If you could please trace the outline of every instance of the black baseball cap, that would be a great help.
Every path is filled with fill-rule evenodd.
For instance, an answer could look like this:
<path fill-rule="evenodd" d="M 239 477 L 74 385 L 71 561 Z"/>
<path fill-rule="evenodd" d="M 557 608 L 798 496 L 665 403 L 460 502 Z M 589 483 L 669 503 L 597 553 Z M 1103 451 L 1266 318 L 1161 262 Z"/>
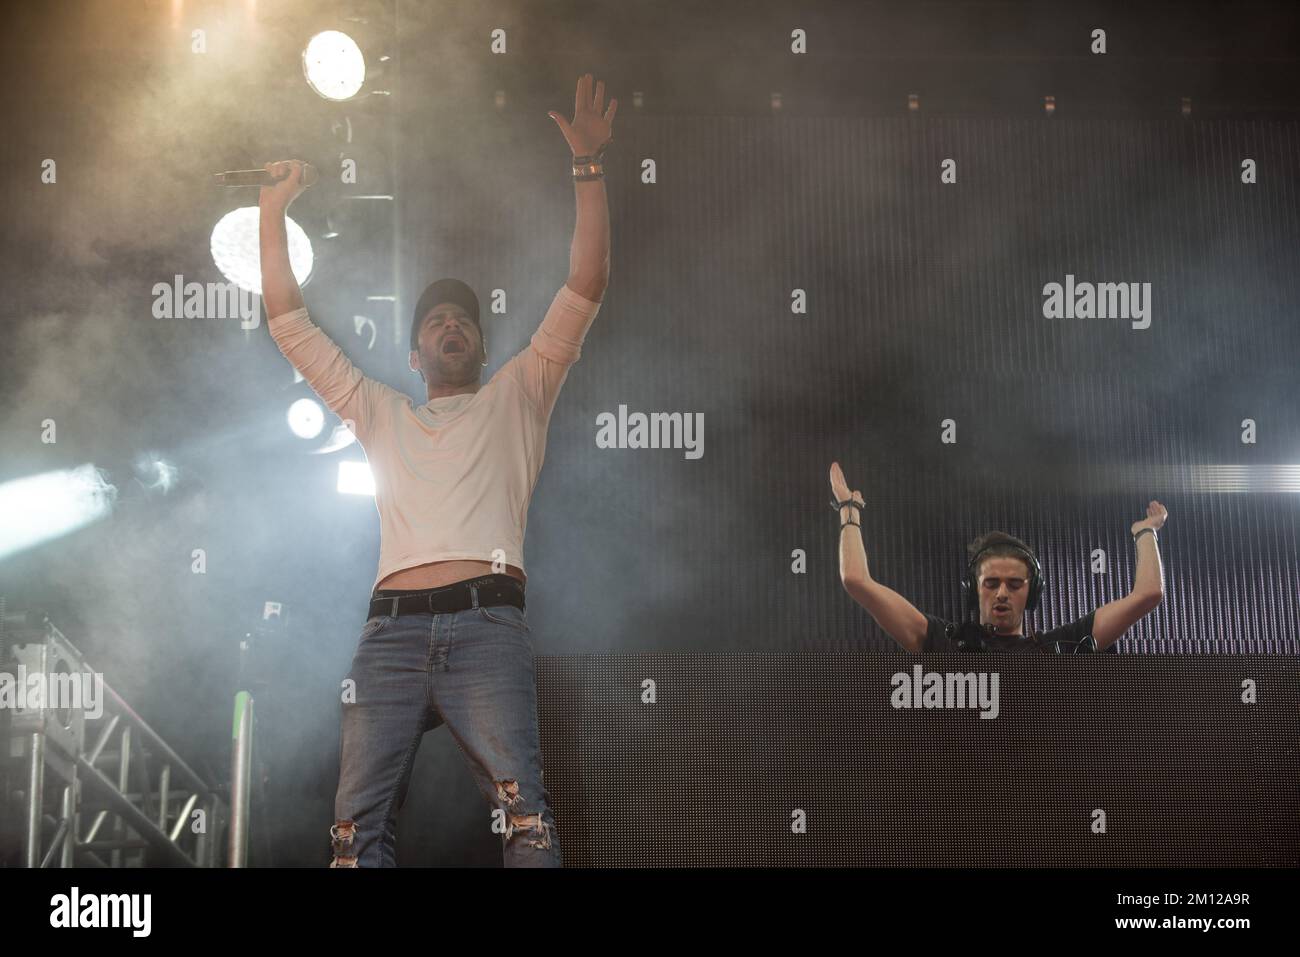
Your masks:
<path fill-rule="evenodd" d="M 412 320 L 410 339 L 412 352 L 418 348 L 418 338 L 420 326 L 423 319 L 434 307 L 445 302 L 461 306 L 481 331 L 478 299 L 474 292 L 466 283 L 454 278 L 444 278 L 430 284 L 421 295 L 415 308 Z"/>

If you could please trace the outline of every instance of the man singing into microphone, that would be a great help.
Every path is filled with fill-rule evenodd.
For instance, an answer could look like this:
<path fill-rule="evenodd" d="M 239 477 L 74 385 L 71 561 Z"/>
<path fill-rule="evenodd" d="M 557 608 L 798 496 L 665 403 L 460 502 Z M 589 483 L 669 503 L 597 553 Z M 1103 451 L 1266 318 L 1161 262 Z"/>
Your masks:
<path fill-rule="evenodd" d="M 1167 519 L 1167 510 L 1155 500 L 1149 503 L 1146 517 L 1131 526 L 1138 555 L 1134 586 L 1129 595 L 1103 605 L 1078 620 L 1040 634 L 1026 634 L 1024 613 L 1035 610 L 1043 591 L 1042 573 L 1037 558 L 1023 542 L 999 531 L 983 536 L 968 547 L 970 559 L 962 586 L 967 608 L 978 611 L 978 622 L 951 623 L 920 611 L 901 595 L 873 579 L 869 572 L 859 519 L 865 501 L 858 490 L 851 493 L 839 464 L 831 463 L 830 480 L 841 527 L 839 553 L 840 577 L 845 589 L 903 649 L 912 652 L 1072 653 L 1106 649 L 1119 639 L 1131 625 L 1158 606 L 1163 597 L 1163 576 L 1155 535 Z"/>
<path fill-rule="evenodd" d="M 261 268 L 269 331 L 280 349 L 332 411 L 349 425 L 364 449 L 374 475 L 381 536 L 379 570 L 342 705 L 340 771 L 333 828 L 333 867 L 395 866 L 396 814 L 404 801 L 417 748 L 425 732 L 445 722 L 465 757 L 493 810 L 482 820 L 502 833 L 506 866 L 559 866 L 563 860 L 542 772 L 531 639 L 525 615 L 523 549 L 528 504 L 542 465 L 549 418 L 606 289 L 609 265 L 609 222 L 602 163 L 618 101 L 603 109 L 604 85 L 587 74 L 578 80 L 573 122 L 551 112 L 572 150 L 577 211 L 569 274 L 530 342 L 483 385 L 480 380 L 487 358 L 476 295 L 460 280 L 443 279 L 427 287 L 412 316 L 409 367 L 423 378 L 427 401 L 417 407 L 409 397 L 362 374 L 308 317 L 288 256 L 284 212 L 301 190 L 302 164 L 295 161 L 267 166 L 280 181 L 260 191 Z"/>

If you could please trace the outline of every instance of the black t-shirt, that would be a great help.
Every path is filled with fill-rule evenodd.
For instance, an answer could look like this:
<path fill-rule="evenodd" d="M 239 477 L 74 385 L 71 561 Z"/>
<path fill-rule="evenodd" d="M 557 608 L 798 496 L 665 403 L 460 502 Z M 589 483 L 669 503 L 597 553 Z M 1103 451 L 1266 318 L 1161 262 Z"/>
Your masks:
<path fill-rule="evenodd" d="M 1001 654 L 1076 653 L 1076 644 L 1092 636 L 1094 613 L 1090 611 L 1087 615 L 1060 627 L 1028 637 L 1022 635 L 994 636 L 973 622 L 954 623 L 926 614 L 927 630 L 921 652 L 957 653 L 967 650 L 979 650 L 977 645 L 964 649 L 958 646 L 962 639 L 978 642 L 982 637 L 985 652 Z M 1089 649 L 1085 644 L 1077 650 L 1086 653 Z"/>

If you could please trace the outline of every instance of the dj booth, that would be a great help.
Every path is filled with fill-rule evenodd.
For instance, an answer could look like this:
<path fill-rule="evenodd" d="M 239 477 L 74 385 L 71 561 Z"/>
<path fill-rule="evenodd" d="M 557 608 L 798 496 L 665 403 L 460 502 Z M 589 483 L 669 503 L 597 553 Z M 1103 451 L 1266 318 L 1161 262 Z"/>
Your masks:
<path fill-rule="evenodd" d="M 1293 657 L 886 655 L 646 655 L 538 657 L 537 670 L 545 776 L 568 865 L 590 866 L 1294 866 L 1300 861 L 1300 660 Z"/>

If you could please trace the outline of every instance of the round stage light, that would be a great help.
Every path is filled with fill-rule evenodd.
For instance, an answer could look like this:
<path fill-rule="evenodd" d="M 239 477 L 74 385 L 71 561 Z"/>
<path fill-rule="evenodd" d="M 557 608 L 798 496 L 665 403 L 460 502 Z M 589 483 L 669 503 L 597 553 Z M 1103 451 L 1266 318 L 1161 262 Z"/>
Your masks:
<path fill-rule="evenodd" d="M 289 425 L 294 434 L 303 439 L 312 439 L 318 436 L 324 428 L 324 414 L 319 404 L 313 400 L 302 397 L 291 404 L 287 416 Z"/>
<path fill-rule="evenodd" d="M 354 40 L 345 33 L 330 30 L 317 34 L 310 39 L 302 54 L 303 68 L 307 82 L 316 93 L 326 99 L 337 101 L 351 99 L 361 88 L 365 79 L 365 61 L 360 49 Z"/>
<path fill-rule="evenodd" d="M 227 280 L 258 296 L 262 293 L 260 280 L 259 209 L 255 206 L 235 209 L 225 215 L 214 227 L 210 243 L 214 263 Z M 310 277 L 314 262 L 314 255 L 311 243 L 305 232 L 293 219 L 285 217 L 291 269 L 300 286 L 305 285 Z"/>

